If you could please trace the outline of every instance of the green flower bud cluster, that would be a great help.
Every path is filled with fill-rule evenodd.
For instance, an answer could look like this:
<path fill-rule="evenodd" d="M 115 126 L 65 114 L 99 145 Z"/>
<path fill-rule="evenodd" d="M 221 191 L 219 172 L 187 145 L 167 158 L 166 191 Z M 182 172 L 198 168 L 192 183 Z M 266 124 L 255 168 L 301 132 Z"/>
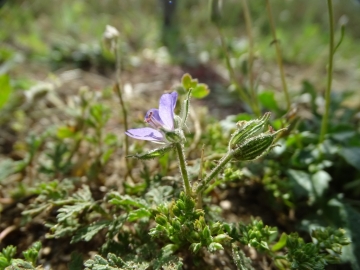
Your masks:
<path fill-rule="evenodd" d="M 264 226 L 263 221 L 253 220 L 250 224 L 246 225 L 239 223 L 238 227 L 232 226 L 227 224 L 223 226 L 225 230 L 233 239 L 238 241 L 244 245 L 248 245 L 253 247 L 259 250 L 269 250 L 269 243 L 274 239 L 277 234 L 277 229 L 274 227 L 270 227 L 266 225 Z"/>
<path fill-rule="evenodd" d="M 171 241 L 166 251 L 173 252 L 180 248 L 190 244 L 189 249 L 196 254 L 202 247 L 206 247 L 211 253 L 224 248 L 221 244 L 232 239 L 224 231 L 221 224 L 218 222 L 210 224 L 206 224 L 203 210 L 195 208 L 195 200 L 182 193 L 177 201 L 165 206 L 163 205 L 157 208 L 158 213 L 155 218 L 157 224 L 155 228 L 151 229 L 150 235 L 154 237 L 161 237 Z"/>
<path fill-rule="evenodd" d="M 288 249 L 288 253 L 285 258 L 291 263 L 291 269 L 324 269 L 327 264 L 326 260 L 323 255 L 319 253 L 319 247 L 313 243 L 304 243 L 303 239 L 299 237 L 297 233 L 293 233 L 288 235 L 286 245 Z"/>
<path fill-rule="evenodd" d="M 345 230 L 328 227 L 329 228 L 320 228 L 313 231 L 312 234 L 313 242 L 305 243 L 303 239 L 299 237 L 297 233 L 293 233 L 287 236 L 286 245 L 288 252 L 284 258 L 290 263 L 292 269 L 324 269 L 326 265 L 330 263 L 333 264 L 338 263 L 342 260 L 340 258 L 342 246 L 350 244 L 349 240 L 346 236 Z"/>
<path fill-rule="evenodd" d="M 312 232 L 311 236 L 315 239 L 318 246 L 322 249 L 327 250 L 331 250 L 337 254 L 341 254 L 342 252 L 342 247 L 351 243 L 350 242 L 349 240 L 346 236 L 346 231 L 342 229 L 337 229 L 329 227 L 326 229 L 317 229 Z"/>

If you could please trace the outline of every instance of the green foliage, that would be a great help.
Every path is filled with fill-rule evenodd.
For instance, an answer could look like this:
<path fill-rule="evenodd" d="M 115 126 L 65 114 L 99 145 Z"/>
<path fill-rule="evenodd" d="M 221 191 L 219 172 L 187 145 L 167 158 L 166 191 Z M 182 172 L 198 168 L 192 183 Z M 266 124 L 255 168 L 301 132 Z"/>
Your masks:
<path fill-rule="evenodd" d="M 254 270 L 254 269 L 251 265 L 251 259 L 245 256 L 244 252 L 238 247 L 234 245 L 232 245 L 232 256 L 236 265 L 238 270 Z"/>
<path fill-rule="evenodd" d="M 111 253 L 109 253 L 106 259 L 98 255 L 95 255 L 94 259 L 89 260 L 85 262 L 85 269 L 92 270 L 116 270 L 114 269 L 127 270 L 136 269 L 143 270 L 147 269 L 149 265 L 147 263 L 143 262 L 144 263 L 126 262 L 124 261 L 119 257 Z"/>
<path fill-rule="evenodd" d="M 0 265 L 1 269 L 3 269 L 8 266 L 11 265 L 11 261 L 14 256 L 15 256 L 16 252 L 16 247 L 10 245 L 3 249 L 0 254 Z"/>
<path fill-rule="evenodd" d="M 0 111 L 2 108 L 7 102 L 10 96 L 12 89 L 10 82 L 9 76 L 5 74 L 0 74 Z"/>
<path fill-rule="evenodd" d="M 46 236 L 56 243 L 59 238 L 71 237 L 70 244 L 93 241 L 87 248 L 99 253 L 85 263 L 86 269 L 171 269 L 212 267 L 206 249 L 220 258 L 232 255 L 238 269 L 253 269 L 245 247 L 250 245 L 280 269 L 323 269 L 327 264 L 350 262 L 355 270 L 359 267 L 359 196 L 360 146 L 358 122 L 358 108 L 344 107 L 344 102 L 358 99 L 345 91 L 334 92 L 330 102 L 329 129 L 323 142 L 318 140 L 323 108 L 316 71 L 326 66 L 323 55 L 328 32 L 322 23 L 324 3 L 311 3 L 311 9 L 302 10 L 308 1 L 271 1 L 277 14 L 277 41 L 270 36 L 269 23 L 264 14 L 264 3 L 249 2 L 250 12 L 254 17 L 253 25 L 244 25 L 241 6 L 219 1 L 211 1 L 210 19 L 222 28 L 220 41 L 210 22 L 206 3 L 190 1 L 177 1 L 181 7 L 173 18 L 178 20 L 179 33 L 186 33 L 186 41 L 180 35 L 174 41 L 191 53 L 186 56 L 171 55 L 175 60 L 185 61 L 198 77 L 206 78 L 213 93 L 202 103 L 217 104 L 209 111 L 246 111 L 220 121 L 209 119 L 208 112 L 190 109 L 190 96 L 201 99 L 210 95 L 209 87 L 188 74 L 184 75 L 178 88 L 182 110 L 174 120 L 178 133 L 160 130 L 170 142 L 183 144 L 185 148 L 181 174 L 176 173 L 171 145 L 149 151 L 143 144 L 127 144 L 122 128 L 142 118 L 130 110 L 145 110 L 135 96 L 139 91 L 126 90 L 122 106 L 124 117 L 119 122 L 110 91 L 99 91 L 96 83 L 74 95 L 57 91 L 68 87 L 67 74 L 56 73 L 49 76 L 50 86 L 39 86 L 29 89 L 34 84 L 33 80 L 17 76 L 27 76 L 33 67 L 28 62 L 41 58 L 58 70 L 67 64 L 90 71 L 81 74 L 95 80 L 108 77 L 116 57 L 102 50 L 97 39 L 115 11 L 119 22 L 118 74 L 124 69 L 121 79 L 137 68 L 141 77 L 141 63 L 150 60 L 152 68 L 170 67 L 156 64 L 169 58 L 168 48 L 153 48 L 158 34 L 155 26 L 161 22 L 154 13 L 156 1 L 146 1 L 140 10 L 136 2 L 115 2 L 86 4 L 81 1 L 65 0 L 54 8 L 47 1 L 15 6 L 9 2 L 0 11 L 8 27 L 0 28 L 0 36 L 7 48 L 0 48 L 0 170 L 1 194 L 0 209 L 6 223 L 10 219 L 22 230 L 30 228 L 25 222 L 48 225 L 50 232 Z M 316 63 L 309 80 L 315 83 L 304 82 L 299 93 L 292 93 L 293 110 L 287 113 L 275 89 L 279 85 L 273 71 L 274 53 L 271 45 L 281 44 L 286 69 L 291 65 L 290 88 L 295 89 L 304 69 L 301 64 Z M 338 82 L 334 87 L 353 88 L 346 76 L 356 76 L 353 66 L 357 61 L 358 42 L 344 33 L 345 27 L 342 23 L 340 40 L 335 49 L 342 60 L 336 72 Z M 41 246 L 37 243 L 23 253 L 24 259 L 16 259 L 16 248 L 8 245 L 0 254 L 0 268 L 35 269 Z M 260 217 L 265 210 L 272 219 L 281 222 L 281 229 L 287 230 L 278 238 L 277 228 L 264 225 L 261 220 L 254 220 L 249 224 L 228 224 L 221 220 L 245 210 L 245 217 L 253 214 L 251 205 L 260 203 Z M 256 44 L 247 44 L 235 37 L 243 27 L 256 30 Z M 73 253 L 69 269 L 83 268 L 82 255 Z M 226 58 L 232 83 L 229 89 L 220 62 Z M 339 14 L 356 13 L 356 8 L 344 13 L 351 0 L 336 7 Z M 186 176 L 192 185 L 186 197 L 181 182 Z M 62 31 L 48 35 L 48 19 Z M 232 207 L 223 211 L 213 203 L 222 205 L 222 200 L 227 200 Z M 12 210 L 20 207 L 25 218 L 21 222 Z M 306 243 L 299 235 L 304 235 L 311 230 L 312 242 Z M 140 165 L 136 159 L 146 160 L 158 158 L 160 166 L 152 161 Z M 270 110 L 263 117 L 255 119 L 249 107 L 257 114 Z M 237 95 L 243 91 L 249 98 L 240 101 Z M 123 162 L 124 153 L 136 158 Z M 227 152 L 238 151 L 233 156 L 222 155 Z M 300 232 L 288 234 L 294 226 Z M 190 110 L 192 123 L 187 125 Z M 266 127 L 269 122 L 277 131 Z M 96 16 L 96 23 L 88 19 Z M 105 76 L 95 76 L 96 71 Z M 216 107 L 224 101 L 224 107 Z M 234 86 L 240 91 L 232 92 Z"/>
<path fill-rule="evenodd" d="M 277 235 L 277 228 L 264 225 L 262 221 L 253 220 L 250 224 L 246 225 L 239 223 L 238 227 L 227 225 L 225 226 L 226 230 L 233 239 L 239 242 L 244 245 L 248 245 L 262 251 L 266 251 L 270 250 L 269 245 L 274 240 Z"/>
<path fill-rule="evenodd" d="M 162 238 L 172 243 L 162 249 L 172 253 L 180 248 L 187 245 L 190 250 L 195 253 L 199 252 L 202 247 L 206 247 L 211 252 L 223 249 L 223 244 L 227 242 L 231 239 L 223 230 L 220 223 L 218 222 L 207 224 L 205 219 L 205 215 L 204 211 L 200 209 L 196 209 L 194 200 L 183 193 L 181 193 L 179 199 L 173 203 L 166 205 L 160 205 L 157 209 L 157 213 L 155 220 L 157 224 L 156 227 L 150 230 L 150 235 L 155 238 Z"/>
<path fill-rule="evenodd" d="M 203 83 L 198 83 L 198 81 L 197 79 L 193 79 L 190 74 L 186 73 L 187 74 L 184 74 L 181 80 L 182 84 L 182 86 L 187 92 L 191 91 L 192 97 L 196 98 L 197 99 L 201 99 L 207 96 L 210 92 L 210 91 L 207 85 Z"/>
<path fill-rule="evenodd" d="M 81 218 L 88 213 L 94 213 L 103 211 L 100 205 L 99 205 L 93 200 L 91 192 L 88 186 L 84 186 L 80 189 L 70 197 L 64 201 L 58 201 L 56 205 L 64 205 L 57 211 L 58 213 L 56 217 L 57 221 L 56 225 L 50 225 L 49 223 L 51 234 L 47 236 L 57 238 L 62 237 L 76 233 L 72 240 L 73 243 L 81 239 L 89 241 L 96 233 L 87 233 L 88 227 L 83 228 L 79 233 L 81 222 L 85 222 Z M 98 232 L 102 229 L 102 225 L 99 226 L 93 225 Z M 89 219 L 93 219 L 90 216 Z"/>
<path fill-rule="evenodd" d="M 287 253 L 287 258 L 291 264 L 291 269 L 315 269 L 317 270 L 324 269 L 327 264 L 326 260 L 320 252 L 318 246 L 312 243 L 304 243 L 303 239 L 299 238 L 299 237 L 296 233 L 288 236 L 287 241 L 287 246 L 289 250 L 288 255 Z"/>
<path fill-rule="evenodd" d="M 24 259 L 20 259 L 14 258 L 16 254 L 16 247 L 12 246 L 9 246 L 3 249 L 0 253 L 0 269 L 13 269 L 19 270 L 22 269 L 39 269 L 35 266 L 37 266 L 37 262 L 39 255 L 40 250 L 42 246 L 40 242 L 35 242 L 31 247 L 23 252 Z"/>

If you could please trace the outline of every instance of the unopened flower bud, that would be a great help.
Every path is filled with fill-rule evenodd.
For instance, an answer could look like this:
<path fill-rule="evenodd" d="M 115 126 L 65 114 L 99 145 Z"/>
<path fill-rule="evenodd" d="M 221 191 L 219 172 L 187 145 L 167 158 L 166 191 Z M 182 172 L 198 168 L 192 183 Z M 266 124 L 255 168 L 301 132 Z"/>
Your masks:
<path fill-rule="evenodd" d="M 167 219 L 165 215 L 161 214 L 159 216 L 158 214 L 155 218 L 156 223 L 161 224 L 159 225 L 166 226 L 167 224 Z"/>
<path fill-rule="evenodd" d="M 107 24 L 105 31 L 103 35 L 104 44 L 108 50 L 114 51 L 116 48 L 117 38 L 119 37 L 119 33 L 117 29 L 115 27 L 108 25 Z"/>

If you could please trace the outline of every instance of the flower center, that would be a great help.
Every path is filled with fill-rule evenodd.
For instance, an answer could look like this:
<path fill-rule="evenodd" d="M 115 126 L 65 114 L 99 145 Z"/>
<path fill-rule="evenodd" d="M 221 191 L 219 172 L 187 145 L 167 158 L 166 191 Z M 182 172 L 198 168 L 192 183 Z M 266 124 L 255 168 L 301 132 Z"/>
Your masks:
<path fill-rule="evenodd" d="M 154 117 L 154 114 L 151 110 L 145 118 L 145 122 L 149 124 L 155 128 L 159 129 L 159 128 L 163 127 L 163 123 L 159 121 Z"/>

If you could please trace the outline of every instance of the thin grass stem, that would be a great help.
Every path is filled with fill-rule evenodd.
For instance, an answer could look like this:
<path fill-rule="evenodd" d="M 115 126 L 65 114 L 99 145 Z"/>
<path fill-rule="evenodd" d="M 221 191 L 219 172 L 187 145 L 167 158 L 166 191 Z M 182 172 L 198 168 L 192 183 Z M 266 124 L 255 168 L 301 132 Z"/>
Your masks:
<path fill-rule="evenodd" d="M 290 109 L 291 103 L 287 85 L 286 80 L 283 63 L 281 50 L 280 45 L 277 38 L 275 25 L 272 13 L 270 2 L 270 0 L 266 0 L 267 9 L 268 13 L 269 21 L 273 39 L 276 51 L 277 63 L 279 68 L 282 86 L 286 101 L 287 109 L 288 112 Z"/>
<path fill-rule="evenodd" d="M 250 11 L 248 5 L 247 0 L 242 0 L 244 12 L 245 21 L 248 40 L 249 44 L 248 45 L 249 52 L 248 53 L 248 74 L 250 95 L 252 99 L 253 105 L 257 114 L 257 116 L 260 116 L 260 112 L 258 102 L 256 91 L 254 84 L 254 74 L 253 70 L 254 56 L 254 40 L 252 30 L 252 19 Z"/>
<path fill-rule="evenodd" d="M 330 108 L 331 96 L 330 98 L 331 92 L 332 82 L 333 68 L 334 46 L 334 28 L 333 7 L 332 0 L 327 0 L 328 7 L 329 21 L 329 26 L 330 30 L 329 37 L 329 54 L 328 58 L 327 81 L 327 85 L 325 95 L 325 111 L 322 120 L 320 135 L 319 140 L 320 143 L 324 141 L 325 136 L 327 132 L 328 122 Z"/>
<path fill-rule="evenodd" d="M 118 42 L 116 41 L 115 53 L 116 63 L 116 83 L 114 87 L 114 92 L 118 95 L 120 102 L 121 109 L 122 113 L 124 126 L 125 130 L 128 130 L 128 122 L 127 111 L 122 93 L 121 74 L 120 50 L 120 48 Z M 127 175 L 133 180 L 134 180 L 132 174 L 132 167 L 130 161 L 127 159 L 125 159 L 127 170 Z M 124 139 L 125 156 L 129 156 L 129 141 L 128 136 L 125 136 Z"/>

